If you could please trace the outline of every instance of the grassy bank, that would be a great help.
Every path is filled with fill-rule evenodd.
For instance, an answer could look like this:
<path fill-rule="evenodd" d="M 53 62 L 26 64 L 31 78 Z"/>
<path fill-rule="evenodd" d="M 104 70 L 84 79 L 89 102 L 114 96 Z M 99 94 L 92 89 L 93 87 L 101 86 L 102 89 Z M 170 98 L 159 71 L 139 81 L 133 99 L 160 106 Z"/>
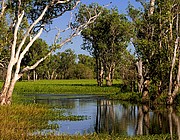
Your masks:
<path fill-rule="evenodd" d="M 10 106 L 0 106 L 0 139 L 7 140 L 16 140 L 34 139 L 39 138 L 39 139 L 43 138 L 43 136 L 33 135 L 33 133 L 43 129 L 49 129 L 51 130 L 56 129 L 59 127 L 56 125 L 49 125 L 48 122 L 50 119 L 51 121 L 58 120 L 74 120 L 72 121 L 86 119 L 84 116 L 78 116 L 68 115 L 70 116 L 64 115 L 64 110 L 54 110 L 49 106 L 37 104 L 25 104 L 27 105 L 21 104 L 17 104 L 16 101 Z"/>

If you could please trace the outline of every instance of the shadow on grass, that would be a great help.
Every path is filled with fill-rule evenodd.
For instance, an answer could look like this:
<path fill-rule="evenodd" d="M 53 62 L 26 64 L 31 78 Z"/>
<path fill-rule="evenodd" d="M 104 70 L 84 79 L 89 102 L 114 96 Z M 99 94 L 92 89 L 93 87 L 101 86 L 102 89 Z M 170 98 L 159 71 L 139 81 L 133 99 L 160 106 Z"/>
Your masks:
<path fill-rule="evenodd" d="M 43 85 L 48 85 L 52 86 L 50 85 L 55 86 L 85 86 L 94 87 L 98 87 L 98 85 L 96 84 L 40 84 Z M 124 85 L 122 84 L 113 84 L 112 86 L 108 86 L 104 85 L 101 87 L 119 87 L 120 88 Z"/>

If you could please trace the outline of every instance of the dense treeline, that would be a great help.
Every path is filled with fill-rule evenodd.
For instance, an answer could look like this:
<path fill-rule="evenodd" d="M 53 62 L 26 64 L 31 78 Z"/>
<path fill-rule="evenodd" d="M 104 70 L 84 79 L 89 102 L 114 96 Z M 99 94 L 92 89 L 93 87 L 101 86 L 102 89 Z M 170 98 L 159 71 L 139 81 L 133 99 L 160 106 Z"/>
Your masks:
<path fill-rule="evenodd" d="M 63 52 L 59 52 L 49 56 L 44 62 L 40 64 L 37 68 L 30 71 L 24 74 L 21 80 L 39 80 L 46 79 L 50 80 L 59 79 L 95 79 L 96 77 L 96 63 L 95 59 L 91 56 L 83 54 L 76 55 L 74 51 L 72 49 L 68 49 Z M 49 47 L 45 41 L 41 39 L 37 39 L 34 43 L 29 51 L 25 56 L 23 59 L 22 64 L 22 68 L 26 65 L 30 65 L 39 59 L 46 53 L 48 52 Z M 115 79 L 122 79 L 122 78 L 127 80 L 131 78 L 128 77 L 134 77 L 134 72 L 132 67 L 131 71 L 128 67 L 132 66 L 131 65 L 131 61 L 130 61 L 125 57 L 124 56 L 124 60 L 119 61 L 118 69 L 115 71 L 114 76 Z M 0 69 L 0 80 L 4 80 L 6 76 L 5 71 L 7 67 L 5 66 L 7 65 L 4 61 L 4 67 Z M 129 59 L 131 56 L 133 60 L 133 57 L 127 52 L 129 56 Z"/>

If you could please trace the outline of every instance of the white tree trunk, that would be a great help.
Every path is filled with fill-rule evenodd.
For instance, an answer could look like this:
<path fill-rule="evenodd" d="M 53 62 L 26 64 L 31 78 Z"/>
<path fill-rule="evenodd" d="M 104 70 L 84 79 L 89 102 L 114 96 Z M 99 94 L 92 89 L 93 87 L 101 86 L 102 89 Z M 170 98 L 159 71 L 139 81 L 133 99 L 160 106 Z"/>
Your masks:
<path fill-rule="evenodd" d="M 138 75 L 138 92 L 141 93 L 143 92 L 143 84 L 144 80 L 142 66 L 143 68 L 142 64 L 142 60 L 140 58 L 136 64 Z"/>
<path fill-rule="evenodd" d="M 109 67 L 106 66 L 106 86 L 112 86 L 113 82 L 114 69 L 115 65 L 116 64 L 113 64 Z"/>
<path fill-rule="evenodd" d="M 150 0 L 149 13 L 148 14 L 149 16 L 153 14 L 154 12 L 154 10 L 155 0 Z"/>

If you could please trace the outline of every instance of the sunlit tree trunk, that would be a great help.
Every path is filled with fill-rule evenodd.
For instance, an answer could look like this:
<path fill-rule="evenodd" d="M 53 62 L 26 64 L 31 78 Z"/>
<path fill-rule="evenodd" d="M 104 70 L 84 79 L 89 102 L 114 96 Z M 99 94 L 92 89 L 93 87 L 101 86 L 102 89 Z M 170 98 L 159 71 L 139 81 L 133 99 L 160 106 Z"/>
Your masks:
<path fill-rule="evenodd" d="M 106 71 L 106 86 L 112 86 L 112 76 L 111 78 L 112 74 L 111 69 L 110 69 Z"/>
<path fill-rule="evenodd" d="M 33 80 L 36 81 L 36 72 L 37 71 L 33 70 Z"/>
<path fill-rule="evenodd" d="M 109 66 L 104 66 L 106 67 L 105 71 L 106 77 L 106 86 L 112 86 L 113 82 L 114 69 L 115 65 L 114 62 L 113 64 Z"/>
<path fill-rule="evenodd" d="M 148 14 L 149 16 L 153 14 L 154 12 L 154 10 L 155 0 L 150 0 L 150 5 Z"/>
<path fill-rule="evenodd" d="M 138 61 L 137 63 L 136 61 L 136 65 L 138 74 L 138 79 L 137 77 L 138 81 L 138 92 L 141 93 L 142 93 L 143 89 L 143 81 L 144 83 L 143 71 L 142 68 L 143 70 L 142 66 L 143 68 L 142 63 L 141 57 Z"/>
<path fill-rule="evenodd" d="M 54 79 L 55 71 L 54 69 L 51 74 L 51 80 L 53 80 Z"/>
<path fill-rule="evenodd" d="M 149 100 L 149 87 L 150 81 L 149 77 L 146 77 L 143 83 L 142 97 L 142 102 L 145 102 Z"/>
<path fill-rule="evenodd" d="M 17 15 L 19 16 L 17 22 L 15 26 L 14 33 L 14 38 L 13 43 L 11 47 L 11 56 L 10 61 L 8 65 L 6 77 L 6 79 L 4 83 L 3 87 L 1 91 L 0 97 L 0 101 L 1 105 L 8 104 L 11 102 L 8 97 L 13 94 L 11 93 L 13 88 L 12 87 L 18 79 L 14 79 L 18 77 L 14 77 L 12 81 L 13 82 L 11 85 L 12 72 L 13 67 L 17 61 L 15 58 L 15 51 L 17 39 L 18 31 L 20 24 L 24 16 L 24 11 L 20 14 L 22 15 Z M 16 73 L 13 75 L 17 75 Z"/>
<path fill-rule="evenodd" d="M 179 13 L 177 13 L 176 20 L 176 31 L 177 37 L 174 44 L 175 44 L 174 47 L 174 52 L 172 60 L 170 73 L 169 84 L 169 89 L 168 93 L 167 104 L 173 104 L 175 98 L 179 90 L 180 82 L 180 53 L 177 57 L 177 51 L 180 51 L 179 45 L 180 37 L 178 36 L 179 34 Z M 176 75 L 176 80 L 173 84 L 173 73 L 175 65 L 175 63 L 178 56 L 178 71 Z M 173 27 L 171 26 L 170 25 L 170 30 L 172 30 L 171 28 Z M 170 37 L 170 40 L 172 40 L 172 37 Z M 173 85 L 174 83 L 174 87 L 173 89 Z M 180 7 L 176 8 L 179 9 L 179 8 Z"/>
<path fill-rule="evenodd" d="M 27 79 L 29 82 L 30 78 L 30 72 L 27 72 Z"/>
<path fill-rule="evenodd" d="M 180 39 L 179 36 L 179 13 L 177 12 L 176 17 L 176 33 L 177 37 L 174 44 L 175 44 L 174 47 L 174 52 L 172 61 L 171 66 L 170 76 L 169 81 L 169 89 L 167 101 L 167 104 L 171 104 L 173 103 L 176 96 L 179 90 L 180 82 L 179 83 L 180 77 L 180 54 L 178 54 L 179 55 L 178 58 L 178 71 L 176 75 L 176 80 L 173 84 L 173 72 L 175 65 L 175 64 L 177 57 L 176 58 L 177 54 L 177 52 L 179 52 L 180 51 L 179 46 Z M 170 24 L 170 30 L 172 35 L 172 27 Z M 172 42 L 173 37 L 171 34 L 170 39 Z M 174 83 L 174 90 L 172 87 Z M 178 12 L 179 7 L 177 7 L 177 10 Z"/>
<path fill-rule="evenodd" d="M 7 6 L 6 5 L 5 0 L 2 0 L 1 5 L 0 18 L 0 19 L 4 16 L 5 10 Z"/>

